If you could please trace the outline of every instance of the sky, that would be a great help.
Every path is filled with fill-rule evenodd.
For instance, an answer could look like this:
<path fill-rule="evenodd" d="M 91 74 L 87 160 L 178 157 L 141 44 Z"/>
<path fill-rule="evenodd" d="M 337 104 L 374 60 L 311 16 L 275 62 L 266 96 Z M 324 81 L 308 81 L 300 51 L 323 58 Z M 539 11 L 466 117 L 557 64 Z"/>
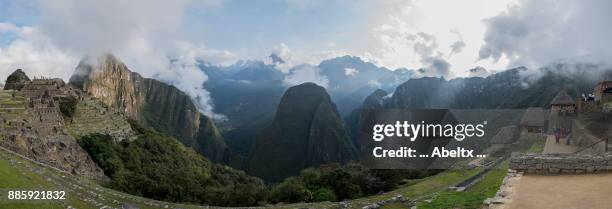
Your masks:
<path fill-rule="evenodd" d="M 287 74 L 289 68 L 303 64 L 316 65 L 322 60 L 344 55 L 351 55 L 390 69 L 426 69 L 424 75 L 454 77 L 472 76 L 475 71 L 480 75 L 520 66 L 535 68 L 558 61 L 580 61 L 607 62 L 612 54 L 612 12 L 612 1 L 602 0 L 495 0 L 389 0 L 385 1 L 363 0 L 263 0 L 259 1 L 233 0 L 109 0 L 105 1 L 85 0 L 0 0 L 0 77 L 5 77 L 16 68 L 23 68 L 29 75 L 68 78 L 83 55 L 111 52 L 126 63 L 132 70 L 173 84 L 199 100 L 204 112 L 212 112 L 207 91 L 200 85 L 209 78 L 195 66 L 201 60 L 217 65 L 229 65 L 241 59 L 265 60 L 268 55 L 276 53 L 287 62 L 277 68 Z M 289 76 L 298 82 L 302 73 Z M 310 67 L 303 67 L 305 77 Z M 171 63 L 168 57 L 175 58 Z"/>

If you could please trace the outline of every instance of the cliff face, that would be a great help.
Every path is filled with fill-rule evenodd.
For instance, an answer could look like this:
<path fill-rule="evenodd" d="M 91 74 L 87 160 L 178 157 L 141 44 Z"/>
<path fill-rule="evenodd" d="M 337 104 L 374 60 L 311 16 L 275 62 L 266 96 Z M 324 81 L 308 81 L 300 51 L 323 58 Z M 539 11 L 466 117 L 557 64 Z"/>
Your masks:
<path fill-rule="evenodd" d="M 116 108 L 120 110 L 129 116 L 140 121 L 140 108 L 144 103 L 144 98 L 139 84 L 143 83 L 143 78 L 139 75 L 128 70 L 127 66 L 111 55 L 106 55 L 95 60 L 87 59 L 81 61 L 69 81 L 69 83 L 82 89 L 103 102 L 107 105 Z"/>
<path fill-rule="evenodd" d="M 218 152 L 230 152 L 219 134 L 210 134 L 216 131 L 199 131 L 216 127 L 207 124 L 212 122 L 209 118 L 199 113 L 198 109 L 189 96 L 175 87 L 150 78 L 144 78 L 137 73 L 130 71 L 127 66 L 112 55 L 107 54 L 94 61 L 84 60 L 80 62 L 70 80 L 70 84 L 78 87 L 104 102 L 108 106 L 119 109 L 131 118 L 143 125 L 174 137 L 186 145 L 195 147 L 202 154 L 215 162 L 226 162 L 222 156 L 229 155 L 229 153 L 218 154 Z M 198 149 L 197 147 L 207 145 L 206 149 Z"/>
<path fill-rule="evenodd" d="M 271 125 L 262 131 L 251 151 L 248 164 L 248 171 L 255 175 L 271 181 L 277 181 L 294 174 L 307 167 L 334 162 L 345 163 L 356 159 L 356 153 L 344 130 L 335 106 L 324 88 L 311 83 L 306 83 L 287 89 L 278 107 L 275 118 Z"/>

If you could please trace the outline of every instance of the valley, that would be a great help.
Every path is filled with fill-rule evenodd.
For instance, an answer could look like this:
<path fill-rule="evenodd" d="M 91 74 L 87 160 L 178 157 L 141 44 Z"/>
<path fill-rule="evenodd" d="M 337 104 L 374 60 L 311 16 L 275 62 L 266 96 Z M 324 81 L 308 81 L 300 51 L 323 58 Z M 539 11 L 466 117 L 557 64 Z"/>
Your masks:
<path fill-rule="evenodd" d="M 53 208 L 203 208 L 217 207 L 330 208 L 400 208 L 410 207 L 435 208 L 448 203 L 444 198 L 475 198 L 462 200 L 465 207 L 474 208 L 493 197 L 508 169 L 508 160 L 511 152 L 530 150 L 539 144 L 530 130 L 521 125 L 533 111 L 519 108 L 547 105 L 554 95 L 561 82 L 572 92 L 588 89 L 589 82 L 558 76 L 547 68 L 539 69 L 547 75 L 525 89 L 518 74 L 523 68 L 512 69 L 484 78 L 458 78 L 449 80 L 425 77 L 410 79 L 399 85 L 392 95 L 383 90 L 377 89 L 352 111 L 343 115 L 336 105 L 335 93 L 311 82 L 289 87 L 279 96 L 276 108 L 248 109 L 251 114 L 265 116 L 238 122 L 242 114 L 236 111 L 226 121 L 216 120 L 202 114 L 189 96 L 175 87 L 153 79 L 140 77 L 113 55 L 108 54 L 98 58 L 98 64 L 80 63 L 68 84 L 58 79 L 40 78 L 31 79 L 19 69 L 10 76 L 0 96 L 3 172 L 25 185 L 66 190 L 69 197 L 67 201 L 34 203 Z M 429 151 L 434 158 L 418 163 L 425 170 L 396 170 L 372 169 L 364 157 L 372 139 L 358 129 L 371 122 L 365 116 L 372 113 L 418 121 L 427 120 L 465 124 L 488 122 L 477 139 L 471 138 L 465 142 L 451 138 L 433 143 L 412 140 L 414 146 Z M 255 76 L 246 72 L 266 70 L 266 65 L 253 65 L 235 73 L 245 79 Z M 497 91 L 506 91 L 510 99 L 497 98 Z M 231 105 L 244 104 L 242 100 L 224 102 Z M 251 81 L 273 83 L 265 77 Z M 8 201 L 9 206 L 26 204 Z M 229 143 L 225 139 L 238 141 Z"/>

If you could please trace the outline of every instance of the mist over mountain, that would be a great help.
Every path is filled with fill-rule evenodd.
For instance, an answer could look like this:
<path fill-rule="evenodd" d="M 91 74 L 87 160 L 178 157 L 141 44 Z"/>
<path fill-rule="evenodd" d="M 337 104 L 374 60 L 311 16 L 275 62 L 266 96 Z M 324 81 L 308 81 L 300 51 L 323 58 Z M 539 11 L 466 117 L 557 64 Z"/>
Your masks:
<path fill-rule="evenodd" d="M 282 82 L 295 71 L 301 70 L 299 65 L 290 69 L 285 73 L 275 68 L 277 64 L 286 62 L 277 55 L 272 53 L 268 58 L 269 63 L 262 61 L 240 61 L 232 65 L 224 67 L 201 63 L 198 67 L 209 76 L 209 80 L 204 84 L 211 93 L 211 96 L 214 100 L 215 111 L 228 117 L 232 125 L 240 128 L 240 123 L 248 123 L 252 120 L 261 117 L 264 112 L 272 112 L 280 100 L 280 96 L 289 85 Z M 318 68 L 318 73 L 328 81 L 327 89 L 333 101 L 337 104 L 340 115 L 345 116 L 353 109 L 360 105 L 364 98 L 374 90 L 379 89 L 392 90 L 398 85 L 414 76 L 414 71 L 406 69 L 398 69 L 394 71 L 383 67 L 379 67 L 358 57 L 350 56 L 343 56 L 322 61 L 319 65 L 311 67 Z"/>
<path fill-rule="evenodd" d="M 112 55 L 106 54 L 93 60 L 86 58 L 80 62 L 70 80 L 70 84 L 78 87 L 99 99 L 108 106 L 118 109 L 123 112 L 130 118 L 145 126 L 167 134 L 176 138 L 187 146 L 192 146 L 203 155 L 215 162 L 228 162 L 230 154 L 228 149 L 213 123 L 208 117 L 199 112 L 191 97 L 175 87 L 153 79 L 145 78 L 129 70 L 127 66 Z M 203 148 L 204 144 L 208 147 Z"/>
<path fill-rule="evenodd" d="M 373 91 L 377 89 L 392 90 L 398 85 L 414 76 L 415 72 L 407 69 L 398 69 L 393 71 L 383 67 L 378 67 L 370 62 L 366 62 L 358 57 L 350 56 L 344 56 L 322 61 L 318 66 L 321 70 L 321 74 L 326 76 L 330 82 L 327 90 L 337 104 L 341 115 L 347 115 L 350 111 L 359 106 L 364 99 Z"/>
<path fill-rule="evenodd" d="M 286 73 L 278 69 L 278 65 L 286 62 L 276 54 L 271 54 L 266 61 L 248 60 L 238 62 L 229 66 L 218 66 L 202 62 L 197 66 L 208 75 L 209 79 L 204 85 L 211 94 L 215 108 L 216 113 L 226 116 L 228 120 L 218 123 L 227 143 L 239 158 L 246 158 L 257 134 L 272 122 L 277 107 L 285 90 L 289 87 L 285 80 L 290 76 L 295 76 L 295 71 L 312 70 L 318 70 L 319 75 L 328 81 L 326 90 L 329 94 L 331 99 L 337 106 L 340 117 L 346 116 L 350 111 L 359 106 L 367 95 L 374 90 L 379 88 L 392 90 L 402 82 L 407 80 L 414 75 L 413 71 L 406 69 L 398 69 L 393 71 L 383 67 L 378 67 L 355 56 L 346 56 L 325 60 L 316 66 L 296 66 L 290 69 Z"/>
<path fill-rule="evenodd" d="M 566 89 L 571 96 L 575 98 L 582 94 L 591 92 L 597 82 L 612 78 L 612 70 L 605 65 L 601 65 L 585 63 L 556 63 L 537 69 L 529 69 L 522 67 L 507 70 L 485 77 L 473 77 L 449 79 L 427 77 L 409 80 L 398 86 L 391 97 L 385 101 L 385 107 L 390 108 L 487 108 L 491 109 L 504 108 L 547 107 L 555 95 L 562 89 Z"/>
<path fill-rule="evenodd" d="M 562 89 L 566 90 L 572 98 L 578 99 L 581 95 L 591 93 L 596 84 L 601 81 L 612 79 L 612 69 L 605 65 L 589 63 L 555 63 L 536 69 L 529 69 L 522 67 L 505 70 L 485 77 L 477 77 L 457 78 L 448 80 L 443 78 L 426 77 L 411 79 L 401 84 L 390 94 L 382 90 L 377 90 L 373 92 L 365 99 L 360 107 L 352 111 L 350 115 L 346 117 L 345 122 L 348 131 L 355 146 L 359 148 L 359 132 L 362 110 L 391 109 L 508 109 L 535 107 L 550 108 L 550 102 Z"/>

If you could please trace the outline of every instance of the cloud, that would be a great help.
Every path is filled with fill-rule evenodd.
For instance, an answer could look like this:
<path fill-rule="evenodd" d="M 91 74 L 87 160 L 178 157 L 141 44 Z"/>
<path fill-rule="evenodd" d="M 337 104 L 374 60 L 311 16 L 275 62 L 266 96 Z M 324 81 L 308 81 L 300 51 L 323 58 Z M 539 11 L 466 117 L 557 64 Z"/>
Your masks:
<path fill-rule="evenodd" d="M 558 1 L 549 0 L 537 1 L 520 0 L 518 3 L 500 14 L 485 21 L 487 28 L 484 40 L 485 44 L 479 50 L 479 59 L 490 59 L 495 61 L 504 58 L 509 59 L 511 67 L 518 66 L 526 66 L 532 68 L 543 66 L 554 62 L 572 60 L 608 60 L 612 55 L 612 38 L 612 30 L 610 26 L 612 2 L 603 0 L 581 1 L 562 0 Z"/>
<path fill-rule="evenodd" d="M 428 69 L 426 74 L 424 75 L 431 76 L 441 76 L 448 77 L 450 72 L 450 65 L 447 61 L 440 57 L 426 57 L 424 63 L 426 68 Z"/>
<path fill-rule="evenodd" d="M 271 55 L 265 58 L 264 63 L 270 65 L 274 65 L 275 68 L 280 71 L 284 73 L 289 73 L 289 71 L 294 65 L 294 56 L 289 48 L 286 44 L 282 43 L 278 44 L 280 45 L 273 46 L 272 50 Z M 275 59 L 279 59 L 280 60 L 275 60 Z"/>
<path fill-rule="evenodd" d="M 369 86 L 375 88 L 381 88 L 382 84 L 377 80 L 369 80 L 368 83 Z"/>
<path fill-rule="evenodd" d="M 306 64 L 307 65 L 317 65 L 324 60 L 344 56 L 349 54 L 345 51 L 337 50 L 326 50 L 311 52 L 302 52 L 302 53 L 291 50 L 289 46 L 284 43 L 280 43 L 280 44 L 273 46 L 269 56 L 264 58 L 264 63 L 268 65 L 274 65 L 275 69 L 276 69 L 286 74 L 290 73 L 293 67 Z"/>
<path fill-rule="evenodd" d="M 206 75 L 195 67 L 196 60 L 200 60 L 214 64 L 229 64 L 237 59 L 230 51 L 209 49 L 202 43 L 193 43 L 186 41 L 183 32 L 183 19 L 187 9 L 196 8 L 200 9 L 217 6 L 224 2 L 217 0 L 205 0 L 201 1 L 187 0 L 166 1 L 162 0 L 136 0 L 132 1 L 112 0 L 106 1 L 84 0 L 64 0 L 62 1 L 41 1 L 39 6 L 41 15 L 40 32 L 49 38 L 59 50 L 72 54 L 96 56 L 103 53 L 109 52 L 114 54 L 126 63 L 130 69 L 141 74 L 146 77 L 153 77 L 174 85 L 194 98 L 203 113 L 210 116 L 215 116 L 208 91 L 201 86 L 208 79 Z M 65 69 L 71 73 L 76 63 L 72 67 Z"/>
<path fill-rule="evenodd" d="M 485 77 L 491 74 L 487 71 L 484 67 L 478 66 L 477 67 L 470 69 L 469 70 L 468 76 L 471 77 Z"/>
<path fill-rule="evenodd" d="M 307 82 L 311 82 L 326 88 L 328 87 L 329 81 L 326 76 L 320 74 L 320 69 L 317 67 L 309 65 L 300 65 L 291 69 L 291 72 L 285 76 L 283 83 L 288 86 L 292 86 L 301 84 Z"/>
<path fill-rule="evenodd" d="M 10 23 L 0 23 L 0 34 L 4 37 L 14 37 L 6 45 L 0 46 L 0 76 L 3 82 L 6 77 L 16 69 L 23 69 L 29 77 L 38 76 L 60 78 L 67 80 L 70 76 L 79 59 L 73 54 L 67 53 L 59 49 L 46 37 L 40 34 L 39 30 L 34 27 L 30 27 L 26 26 L 20 27 Z"/>
<path fill-rule="evenodd" d="M 455 34 L 458 38 L 458 40 L 454 42 L 450 46 L 451 50 L 448 56 L 449 59 L 453 54 L 455 54 L 461 53 L 461 51 L 466 47 L 466 43 L 464 42 L 463 37 L 459 30 L 455 29 L 454 29 L 450 31 Z"/>
<path fill-rule="evenodd" d="M 450 72 L 450 63 L 445 60 L 442 53 L 438 50 L 438 46 L 437 41 L 435 36 L 422 32 L 420 32 L 413 35 L 413 49 L 416 54 L 420 56 L 420 62 L 424 68 L 421 72 L 423 76 L 443 76 L 448 77 Z"/>
<path fill-rule="evenodd" d="M 449 53 L 449 57 L 453 55 L 454 54 L 460 53 L 466 45 L 462 40 L 459 40 L 450 45 L 451 49 L 451 52 Z"/>
<path fill-rule="evenodd" d="M 344 70 L 344 74 L 347 76 L 352 76 L 356 75 L 359 71 L 357 69 L 353 68 L 345 68 Z"/>
<path fill-rule="evenodd" d="M 369 12 L 365 13 L 364 28 L 368 28 L 365 32 L 358 33 L 359 39 L 350 43 L 358 54 L 369 53 L 381 65 L 391 69 L 396 69 L 405 67 L 413 69 L 424 68 L 432 64 L 432 57 L 438 57 L 434 60 L 443 60 L 453 67 L 448 77 L 459 76 L 464 76 L 470 68 L 479 65 L 494 69 L 507 66 L 504 58 L 497 63 L 487 60 L 479 60 L 478 51 L 483 42 L 484 32 L 486 28 L 482 20 L 496 15 L 503 11 L 512 0 L 489 1 L 485 0 L 455 1 L 436 0 L 414 1 L 391 0 L 389 1 L 374 1 L 366 6 Z M 429 43 L 434 39 L 438 46 L 434 47 L 416 48 L 424 50 L 433 50 L 433 55 L 423 58 L 423 51 L 415 51 L 414 42 Z"/>

